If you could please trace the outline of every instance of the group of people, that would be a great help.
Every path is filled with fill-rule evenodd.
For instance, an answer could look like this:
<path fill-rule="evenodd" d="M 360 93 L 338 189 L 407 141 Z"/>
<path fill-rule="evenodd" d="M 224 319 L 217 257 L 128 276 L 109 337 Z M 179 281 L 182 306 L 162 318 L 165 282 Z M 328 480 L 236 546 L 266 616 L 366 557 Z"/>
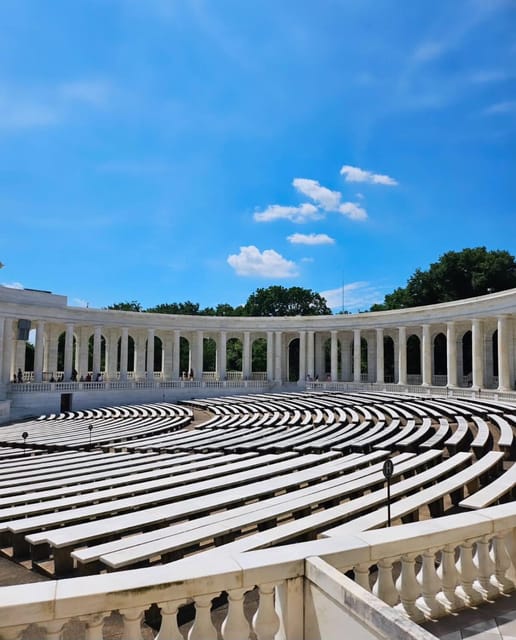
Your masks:
<path fill-rule="evenodd" d="M 94 377 L 89 373 L 85 376 L 81 375 L 78 382 L 104 382 L 103 374 L 99 372 Z M 20 367 L 17 372 L 17 373 L 13 375 L 12 383 L 24 383 L 24 375 Z M 64 382 L 64 374 L 60 374 L 56 378 L 52 372 L 48 381 L 52 383 L 60 382 Z M 77 382 L 78 373 L 74 367 L 71 374 L 70 379 L 73 382 Z"/>
<path fill-rule="evenodd" d="M 19 367 L 17 373 L 13 375 L 13 379 L 12 382 L 15 383 L 20 383 L 24 382 L 22 369 L 20 368 Z"/>

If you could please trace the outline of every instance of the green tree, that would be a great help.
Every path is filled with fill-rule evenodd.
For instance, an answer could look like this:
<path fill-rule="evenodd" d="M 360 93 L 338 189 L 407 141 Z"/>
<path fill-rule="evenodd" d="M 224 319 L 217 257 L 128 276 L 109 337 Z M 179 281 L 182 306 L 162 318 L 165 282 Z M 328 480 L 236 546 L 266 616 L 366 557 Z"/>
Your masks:
<path fill-rule="evenodd" d="M 163 303 L 147 309 L 145 310 L 150 313 L 155 313 L 179 315 L 200 315 L 200 307 L 199 303 L 194 303 L 190 301 L 178 303 Z"/>
<path fill-rule="evenodd" d="M 384 304 L 371 306 L 371 311 L 402 308 L 433 304 L 469 298 L 516 287 L 516 259 L 506 251 L 500 250 L 488 251 L 485 247 L 465 248 L 459 252 L 450 251 L 442 255 L 436 263 L 432 263 L 427 271 L 417 269 L 408 281 L 406 288 L 399 288 L 385 296 Z"/>
<path fill-rule="evenodd" d="M 133 311 L 138 312 L 142 312 L 143 310 L 142 306 L 139 302 L 135 301 L 127 301 L 123 302 L 120 302 L 106 307 L 106 309 L 111 310 Z"/>
<path fill-rule="evenodd" d="M 266 288 L 260 288 L 250 295 L 244 307 L 246 316 L 285 316 L 308 315 L 330 315 L 331 311 L 327 305 L 326 301 L 320 294 L 316 293 L 311 290 L 298 287 L 285 288 L 281 286 L 276 285 Z"/>

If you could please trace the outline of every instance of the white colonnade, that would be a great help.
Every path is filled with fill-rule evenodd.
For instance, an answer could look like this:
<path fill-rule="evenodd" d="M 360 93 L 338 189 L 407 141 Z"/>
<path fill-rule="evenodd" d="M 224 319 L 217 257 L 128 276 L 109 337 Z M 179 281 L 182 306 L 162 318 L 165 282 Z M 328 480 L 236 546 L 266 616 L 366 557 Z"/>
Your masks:
<path fill-rule="evenodd" d="M 516 374 L 516 289 L 464 301 L 397 311 L 328 316 L 271 318 L 178 316 L 68 307 L 66 298 L 43 292 L 16 290 L 0 287 L 0 385 L 12 382 L 20 369 L 25 378 L 38 383 L 59 375 L 67 382 L 77 373 L 78 378 L 96 380 L 101 373 L 104 380 L 176 380 L 186 376 L 198 381 L 209 374 L 213 379 L 224 380 L 229 376 L 238 376 L 245 381 L 256 377 L 277 383 L 311 380 L 434 385 L 512 390 Z M 28 322 L 31 328 L 30 340 L 33 345 L 33 363 L 26 367 L 26 336 L 21 330 Z M 207 371 L 207 340 L 213 341 L 215 354 Z M 238 363 L 228 355 L 236 350 Z"/>

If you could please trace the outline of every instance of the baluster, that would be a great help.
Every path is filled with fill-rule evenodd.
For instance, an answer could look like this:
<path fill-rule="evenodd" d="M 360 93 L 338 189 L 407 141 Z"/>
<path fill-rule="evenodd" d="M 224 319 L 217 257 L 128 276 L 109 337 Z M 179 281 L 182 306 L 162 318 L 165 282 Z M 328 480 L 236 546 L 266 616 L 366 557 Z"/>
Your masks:
<path fill-rule="evenodd" d="M 480 603 L 482 600 L 481 594 L 473 588 L 473 583 L 476 578 L 476 568 L 473 561 L 472 547 L 472 543 L 468 541 L 460 544 L 460 554 L 457 567 L 460 578 L 460 583 L 458 589 L 458 593 L 468 607 Z"/>
<path fill-rule="evenodd" d="M 499 589 L 491 583 L 491 578 L 494 573 L 494 563 L 490 556 L 489 547 L 489 540 L 488 536 L 484 536 L 481 540 L 477 541 L 476 548 L 476 562 L 478 569 L 478 587 L 481 591 L 484 598 L 491 600 L 495 599 L 499 594 Z"/>
<path fill-rule="evenodd" d="M 252 622 L 253 629 L 257 636 L 257 640 L 274 640 L 274 637 L 280 627 L 279 619 L 274 606 L 274 583 L 268 583 L 259 585 L 259 605 Z"/>
<path fill-rule="evenodd" d="M 139 608 L 140 609 L 121 609 L 120 613 L 123 617 L 124 628 L 122 636 L 124 640 L 142 640 L 141 621 L 144 610 Z"/>
<path fill-rule="evenodd" d="M 434 618 L 442 617 L 445 613 L 445 608 L 439 601 L 436 596 L 441 590 L 441 582 L 436 571 L 435 564 L 435 549 L 430 549 L 423 552 L 422 557 L 422 564 L 419 576 L 419 582 L 421 586 L 421 591 L 422 599 L 426 607 L 427 611 L 425 611 L 429 617 Z"/>
<path fill-rule="evenodd" d="M 395 587 L 392 574 L 393 559 L 384 559 L 377 562 L 378 570 L 378 577 L 373 588 L 373 594 L 391 606 L 395 606 L 398 602 L 398 593 Z"/>
<path fill-rule="evenodd" d="M 249 624 L 244 614 L 244 595 L 247 589 L 236 589 L 228 591 L 228 612 L 226 617 L 222 624 L 221 629 L 223 640 L 247 640 L 249 636 Z"/>
<path fill-rule="evenodd" d="M 370 592 L 371 590 L 369 575 L 369 565 L 359 564 L 354 567 L 355 582 L 365 589 Z"/>
<path fill-rule="evenodd" d="M 45 623 L 41 625 L 45 631 L 45 640 L 60 640 L 63 627 L 66 624 L 67 620 L 53 620 Z"/>
<path fill-rule="evenodd" d="M 181 600 L 177 601 L 162 602 L 158 603 L 161 611 L 162 618 L 160 628 L 155 640 L 184 640 L 179 630 L 177 622 L 177 616 L 178 608 L 185 602 Z"/>
<path fill-rule="evenodd" d="M 493 539 L 492 550 L 495 566 L 495 580 L 500 590 L 505 594 L 506 594 L 513 590 L 515 586 L 513 581 L 509 579 L 506 575 L 512 565 L 512 560 L 507 548 L 506 542 L 507 532 L 496 533 Z"/>
<path fill-rule="evenodd" d="M 454 611 L 462 607 L 463 603 L 456 593 L 456 589 L 459 582 L 459 576 L 455 562 L 455 547 L 447 544 L 441 552 L 441 561 L 438 569 L 437 574 L 441 581 L 442 591 L 440 600 L 445 608 L 449 611 Z"/>
<path fill-rule="evenodd" d="M 217 640 L 217 633 L 211 621 L 211 604 L 213 599 L 217 594 L 209 594 L 201 596 L 196 596 L 195 601 L 195 607 L 196 613 L 194 623 L 188 635 L 188 640 Z"/>
<path fill-rule="evenodd" d="M 103 613 L 92 614 L 85 617 L 86 628 L 85 633 L 85 640 L 103 640 L 103 627 L 105 618 L 110 615 L 108 612 L 101 612 Z"/>
<path fill-rule="evenodd" d="M 406 612 L 410 619 L 416 622 L 421 622 L 425 619 L 422 611 L 416 605 L 416 601 L 420 594 L 420 586 L 416 578 L 415 569 L 415 555 L 411 554 L 401 556 L 401 573 L 396 583 L 396 587 L 400 595 L 402 609 Z"/>

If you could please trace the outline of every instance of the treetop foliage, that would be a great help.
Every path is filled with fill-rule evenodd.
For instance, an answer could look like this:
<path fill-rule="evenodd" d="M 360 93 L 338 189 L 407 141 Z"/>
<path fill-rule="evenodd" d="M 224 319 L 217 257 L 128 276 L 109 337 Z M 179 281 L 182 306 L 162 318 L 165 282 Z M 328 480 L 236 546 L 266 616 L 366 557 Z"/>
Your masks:
<path fill-rule="evenodd" d="M 405 288 L 398 288 L 386 295 L 383 304 L 372 305 L 371 311 L 387 310 L 435 304 L 469 298 L 516 287 L 516 259 L 506 251 L 500 250 L 488 251 L 485 247 L 465 248 L 459 252 L 451 251 L 444 254 L 425 271 L 417 269 L 409 279 Z"/>
<path fill-rule="evenodd" d="M 280 286 L 273 286 L 258 289 L 250 296 L 245 304 L 234 307 L 227 303 L 218 304 L 215 308 L 209 307 L 201 309 L 199 304 L 189 301 L 178 303 L 164 303 L 145 309 L 136 301 L 121 302 L 108 306 L 107 309 L 116 310 L 169 314 L 215 316 L 283 316 L 332 314 L 324 298 L 313 291 L 299 287 L 292 287 L 288 289 Z"/>
<path fill-rule="evenodd" d="M 326 300 L 319 294 L 307 289 L 299 287 L 292 287 L 288 289 L 281 286 L 272 286 L 265 289 L 260 288 L 248 298 L 244 308 L 247 316 L 285 316 L 308 315 L 330 315 L 331 311 L 327 305 Z"/>

